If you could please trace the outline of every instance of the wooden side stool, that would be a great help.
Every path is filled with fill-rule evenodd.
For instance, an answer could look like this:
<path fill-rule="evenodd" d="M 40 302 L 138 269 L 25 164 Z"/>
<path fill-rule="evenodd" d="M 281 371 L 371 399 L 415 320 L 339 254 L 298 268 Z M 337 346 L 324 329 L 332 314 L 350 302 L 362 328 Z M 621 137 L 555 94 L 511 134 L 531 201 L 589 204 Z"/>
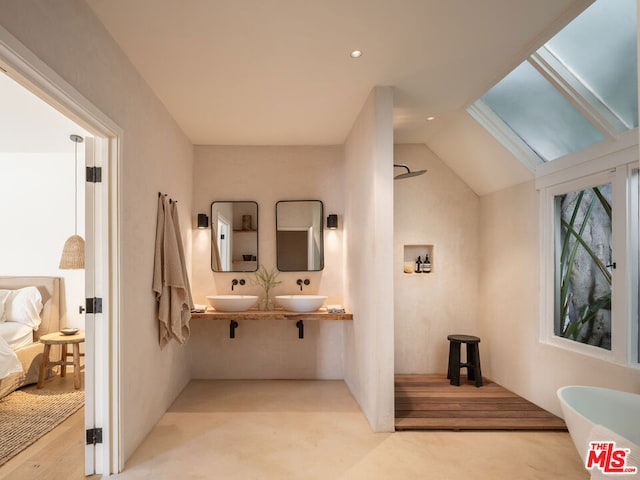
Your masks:
<path fill-rule="evenodd" d="M 52 366 L 60 366 L 60 377 L 66 377 L 66 367 L 73 364 L 74 370 L 74 385 L 75 389 L 79 389 L 81 385 L 81 372 L 80 357 L 85 355 L 80 353 L 80 344 L 85 341 L 84 331 L 80 331 L 73 335 L 66 335 L 57 332 L 44 335 L 40 337 L 40 341 L 44 344 L 44 350 L 38 378 L 37 388 L 42 389 L 44 382 L 45 372 Z M 60 360 L 56 361 L 49 360 L 52 345 L 61 345 L 61 351 Z M 73 347 L 73 353 L 67 351 L 68 345 Z M 70 356 L 74 357 L 72 361 L 67 361 Z"/>
<path fill-rule="evenodd" d="M 460 368 L 467 368 L 467 379 L 471 381 L 475 381 L 475 386 L 478 387 L 482 386 L 482 378 L 479 353 L 479 346 L 480 338 L 475 336 L 454 334 L 447 337 L 450 343 L 447 378 L 450 379 L 450 385 L 460 386 Z M 461 344 L 466 344 L 467 354 L 467 359 L 466 363 L 460 363 L 461 349 Z"/>

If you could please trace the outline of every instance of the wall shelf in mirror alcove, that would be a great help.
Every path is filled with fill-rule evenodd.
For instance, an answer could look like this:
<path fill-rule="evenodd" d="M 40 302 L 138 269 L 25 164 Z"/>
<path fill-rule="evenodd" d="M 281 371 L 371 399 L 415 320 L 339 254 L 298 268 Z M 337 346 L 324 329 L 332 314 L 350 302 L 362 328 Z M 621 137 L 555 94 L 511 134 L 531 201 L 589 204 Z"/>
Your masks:
<path fill-rule="evenodd" d="M 252 272 L 257 270 L 258 264 L 258 204 L 254 201 L 214 201 L 211 205 L 211 267 L 214 272 Z"/>
<path fill-rule="evenodd" d="M 407 274 L 425 274 L 432 273 L 434 269 L 434 245 L 430 244 L 412 245 L 404 245 L 403 260 L 403 272 Z"/>

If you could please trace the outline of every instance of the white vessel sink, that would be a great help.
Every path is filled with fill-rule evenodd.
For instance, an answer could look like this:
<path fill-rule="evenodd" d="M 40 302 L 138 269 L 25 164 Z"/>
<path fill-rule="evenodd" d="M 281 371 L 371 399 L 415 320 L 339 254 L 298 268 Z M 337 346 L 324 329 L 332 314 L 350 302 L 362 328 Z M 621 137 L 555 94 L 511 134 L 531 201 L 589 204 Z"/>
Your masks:
<path fill-rule="evenodd" d="M 328 297 L 319 295 L 283 295 L 275 297 L 276 303 L 287 311 L 298 312 L 312 312 L 318 310 Z"/>
<path fill-rule="evenodd" d="M 248 310 L 257 304 L 258 296 L 252 295 L 216 295 L 206 297 L 211 306 L 217 311 L 226 312 L 239 312 Z"/>

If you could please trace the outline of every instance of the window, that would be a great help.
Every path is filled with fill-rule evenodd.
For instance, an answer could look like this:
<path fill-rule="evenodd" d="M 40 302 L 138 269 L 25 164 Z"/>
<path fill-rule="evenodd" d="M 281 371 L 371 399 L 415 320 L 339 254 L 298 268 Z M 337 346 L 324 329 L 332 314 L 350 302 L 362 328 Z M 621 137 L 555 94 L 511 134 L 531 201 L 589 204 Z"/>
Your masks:
<path fill-rule="evenodd" d="M 631 321 L 630 336 L 631 341 L 630 344 L 630 357 L 640 364 L 640 274 L 640 172 L 637 168 L 632 170 L 630 186 L 630 210 L 629 214 L 630 224 L 630 230 L 633 240 L 630 257 L 630 263 L 632 267 L 631 276 L 631 293 L 630 310 L 635 317 L 635 321 Z"/>
<path fill-rule="evenodd" d="M 554 196 L 555 250 L 555 335 L 611 351 L 611 330 L 612 260 L 612 213 L 611 182 Z"/>
<path fill-rule="evenodd" d="M 573 180 L 566 169 L 538 181 L 538 187 L 541 191 L 541 224 L 542 230 L 541 259 L 541 341 L 621 364 L 640 364 L 638 330 L 638 298 L 640 291 L 638 285 L 640 220 L 638 211 L 639 189 L 637 144 L 621 151 L 612 152 L 606 156 L 618 165 L 598 173 L 586 174 L 584 164 L 573 167 Z"/>
<path fill-rule="evenodd" d="M 605 136 L 591 123 L 546 79 L 528 62 L 524 62 L 482 97 L 482 99 L 543 161 L 555 160 L 560 157 L 604 140 Z"/>
<path fill-rule="evenodd" d="M 539 166 L 602 142 L 615 142 L 620 134 L 638 127 L 637 29 L 636 0 L 598 0 L 470 106 L 466 110 L 528 168 L 537 172 Z"/>
<path fill-rule="evenodd" d="M 546 47 L 563 64 L 569 66 L 572 72 L 579 78 L 623 121 L 627 128 L 634 128 L 638 126 L 638 99 L 636 58 L 637 54 L 635 0 L 609 0 L 596 2 L 586 10 L 547 43 Z"/>

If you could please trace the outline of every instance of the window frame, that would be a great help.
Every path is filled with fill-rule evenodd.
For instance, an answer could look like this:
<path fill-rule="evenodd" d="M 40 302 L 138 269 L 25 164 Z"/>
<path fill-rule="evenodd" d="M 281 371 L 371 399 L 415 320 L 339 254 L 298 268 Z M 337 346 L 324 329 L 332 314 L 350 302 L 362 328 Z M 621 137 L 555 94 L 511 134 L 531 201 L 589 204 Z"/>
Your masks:
<path fill-rule="evenodd" d="M 638 187 L 637 183 L 638 153 L 637 129 L 636 136 L 635 144 L 618 150 L 610 147 L 608 153 L 601 156 L 601 147 L 594 146 L 582 152 L 583 161 L 579 163 L 569 162 L 569 166 L 556 165 L 555 171 L 537 179 L 536 186 L 540 193 L 540 311 L 539 342 L 616 364 L 640 368 L 638 356 L 638 249 L 639 245 L 638 216 Z M 616 267 L 612 272 L 612 292 L 611 351 L 557 336 L 555 332 L 555 302 L 556 288 L 555 249 L 557 225 L 555 213 L 555 196 L 569 192 L 592 187 L 611 182 L 612 190 L 612 245 L 613 257 Z"/>

